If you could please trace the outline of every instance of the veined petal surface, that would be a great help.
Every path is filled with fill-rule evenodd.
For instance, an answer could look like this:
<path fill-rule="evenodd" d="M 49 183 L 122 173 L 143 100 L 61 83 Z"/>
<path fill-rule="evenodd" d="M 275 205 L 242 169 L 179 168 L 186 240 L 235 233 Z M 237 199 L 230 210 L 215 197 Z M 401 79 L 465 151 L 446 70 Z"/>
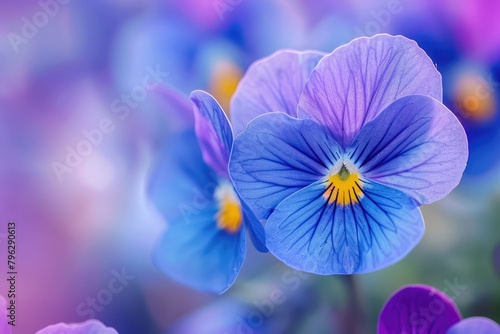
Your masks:
<path fill-rule="evenodd" d="M 420 204 L 427 204 L 443 198 L 458 185 L 466 165 L 468 157 L 467 137 L 463 128 L 453 113 L 437 100 L 426 96 L 415 96 L 404 97 L 394 102 L 372 121 L 366 124 L 347 150 L 350 154 L 352 161 L 359 166 L 360 172 L 367 178 L 400 190 L 406 193 Z"/>
<path fill-rule="evenodd" d="M 424 224 L 420 211 L 411 199 L 401 192 L 376 183 L 358 182 L 361 192 L 349 192 L 350 202 L 345 205 L 331 198 L 333 192 L 329 192 L 326 183 L 319 181 L 295 193 L 280 203 L 265 225 L 267 246 L 274 255 L 288 265 L 296 269 L 323 275 L 336 274 L 347 274 L 369 272 L 380 269 L 394 263 L 403 257 L 418 243 L 424 232 Z"/>
<path fill-rule="evenodd" d="M 306 51 L 302 52 L 290 50 L 281 50 L 251 65 L 240 82 L 232 98 L 230 108 L 233 125 L 236 134 L 241 133 L 252 119 L 262 114 L 272 112 L 283 112 L 293 117 L 297 117 L 297 106 L 299 97 L 310 74 L 313 69 L 324 54 L 316 51 Z"/>
<path fill-rule="evenodd" d="M 362 37 L 336 49 L 321 60 L 311 74 L 299 99 L 298 117 L 312 119 L 319 123 L 328 126 L 335 140 L 344 147 L 348 145 L 365 124 L 373 119 L 390 104 L 399 98 L 409 95 L 427 95 L 441 101 L 442 97 L 442 80 L 432 61 L 420 47 L 413 41 L 401 36 L 392 36 L 385 34 L 381 34 L 369 38 Z"/>
<path fill-rule="evenodd" d="M 250 123 L 247 129 L 236 138 L 229 166 L 230 174 L 236 189 L 240 195 L 253 211 L 258 219 L 266 219 L 280 202 L 290 195 L 324 177 L 340 156 L 340 147 L 331 137 L 325 128 L 309 120 L 297 120 L 283 113 L 271 113 L 258 117 Z"/>
<path fill-rule="evenodd" d="M 209 93 L 202 91 L 193 91 L 190 97 L 194 104 L 195 124 L 195 130 L 201 149 L 204 161 L 219 174 L 228 177 L 228 163 L 233 141 L 233 134 L 231 126 L 227 117 L 217 101 Z"/>

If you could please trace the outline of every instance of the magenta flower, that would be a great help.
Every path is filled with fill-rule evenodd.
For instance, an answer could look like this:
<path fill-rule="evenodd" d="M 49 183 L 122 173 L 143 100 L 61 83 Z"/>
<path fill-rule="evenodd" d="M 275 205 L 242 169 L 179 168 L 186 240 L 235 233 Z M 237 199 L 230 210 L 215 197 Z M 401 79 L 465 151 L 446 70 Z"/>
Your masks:
<path fill-rule="evenodd" d="M 404 287 L 391 296 L 384 307 L 379 317 L 378 334 L 483 334 L 500 334 L 500 326 L 495 322 L 487 318 L 479 317 L 472 317 L 463 320 L 457 307 L 451 298 L 442 292 L 429 286 L 423 285 L 410 285 Z"/>

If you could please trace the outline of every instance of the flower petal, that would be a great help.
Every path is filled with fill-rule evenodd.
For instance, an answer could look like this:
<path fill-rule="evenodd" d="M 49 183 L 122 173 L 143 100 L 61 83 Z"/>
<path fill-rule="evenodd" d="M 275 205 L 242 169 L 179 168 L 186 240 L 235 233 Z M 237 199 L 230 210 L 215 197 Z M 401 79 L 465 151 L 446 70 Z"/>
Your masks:
<path fill-rule="evenodd" d="M 500 334 L 500 327 L 497 323 L 490 319 L 482 317 L 472 317 L 463 320 L 452 326 L 446 333 L 447 334 Z"/>
<path fill-rule="evenodd" d="M 202 152 L 204 161 L 218 173 L 224 176 L 228 175 L 227 167 L 233 142 L 233 135 L 230 123 L 221 107 L 218 103 L 211 95 L 206 92 L 198 90 L 191 93 L 191 98 L 195 105 L 194 109 L 195 117 L 195 129 Z"/>
<path fill-rule="evenodd" d="M 256 215 L 258 219 L 266 219 L 280 202 L 290 195 L 308 185 L 324 177 L 339 155 L 339 146 L 329 135 L 325 128 L 309 120 L 297 120 L 283 113 L 272 113 L 262 115 L 250 122 L 246 130 L 236 138 L 229 166 L 230 174 L 236 190 Z"/>
<path fill-rule="evenodd" d="M 35 333 L 37 334 L 118 334 L 118 332 L 114 329 L 106 326 L 99 321 L 92 319 L 82 323 L 74 324 L 59 323 L 57 324 L 51 325 L 43 329 Z"/>
<path fill-rule="evenodd" d="M 421 204 L 431 203 L 444 197 L 459 184 L 468 156 L 467 139 L 463 128 L 452 112 L 435 99 L 425 96 L 408 96 L 398 100 L 392 104 L 371 122 L 365 125 L 359 134 L 347 150 L 351 154 L 353 162 L 359 165 L 360 173 L 370 179 L 400 190 L 404 192 Z"/>
<path fill-rule="evenodd" d="M 299 100 L 298 118 L 310 118 L 329 127 L 335 140 L 340 143 L 343 147 L 347 146 L 364 125 L 375 117 L 391 103 L 397 99 L 407 95 L 428 95 L 437 99 L 442 100 L 442 87 L 441 76 L 425 52 L 413 41 L 401 36 L 392 36 L 384 34 L 368 38 L 364 37 L 356 39 L 344 46 L 338 48 L 322 59 L 312 73 Z"/>
<path fill-rule="evenodd" d="M 235 235 L 217 227 L 216 217 L 218 210 L 216 202 L 210 202 L 200 209 L 195 209 L 187 215 L 185 221 L 172 223 L 156 248 L 154 254 L 154 259 L 157 266 L 163 273 L 180 283 L 199 290 L 216 293 L 223 293 L 232 285 L 238 275 L 244 260 L 246 251 L 244 229 L 240 229 Z"/>
<path fill-rule="evenodd" d="M 231 102 L 231 118 L 236 135 L 242 132 L 250 121 L 259 115 L 270 112 L 284 112 L 294 117 L 297 115 L 297 107 L 299 96 L 310 73 L 324 54 L 316 51 L 309 51 L 301 52 L 289 50 L 281 50 L 268 57 L 258 61 L 251 65 L 237 87 Z"/>
<path fill-rule="evenodd" d="M 264 228 L 262 224 L 255 215 L 245 202 L 240 197 L 240 201 L 243 209 L 244 215 L 244 219 L 251 239 L 253 244 L 257 250 L 264 253 L 268 251 L 265 241 L 265 233 Z"/>
<path fill-rule="evenodd" d="M 363 195 L 354 195 L 349 204 L 342 205 L 325 196 L 326 187 L 324 182 L 317 182 L 290 196 L 278 205 L 275 211 L 269 218 L 265 226 L 267 246 L 274 255 L 288 265 L 296 269 L 318 274 L 347 274 L 369 272 L 380 269 L 400 260 L 416 245 L 423 235 L 424 227 L 421 213 L 410 198 L 398 191 L 375 183 L 365 183 L 361 186 Z"/>
<path fill-rule="evenodd" d="M 209 94 L 203 91 L 195 91 L 191 94 L 191 98 L 196 106 L 195 110 L 196 132 L 202 151 L 204 161 L 220 174 L 228 178 L 228 168 L 229 158 L 233 143 L 233 135 L 231 126 L 224 112 L 216 100 Z M 245 219 L 251 237 L 256 249 L 262 252 L 267 252 L 263 227 L 248 207 L 243 202 Z"/>
<path fill-rule="evenodd" d="M 156 248 L 154 256 L 157 265 L 161 271 L 179 282 L 201 290 L 220 293 L 226 290 L 235 280 L 245 257 L 245 237 L 243 228 L 236 234 L 230 234 L 218 228 L 216 218 L 219 209 L 214 196 L 218 185 L 221 180 L 204 162 L 194 132 L 190 131 L 164 145 L 164 151 L 160 154 L 150 177 L 149 196 L 160 213 L 169 223 L 169 229 Z"/>
<path fill-rule="evenodd" d="M 404 287 L 395 293 L 387 302 L 380 315 L 377 334 L 406 333 L 445 334 L 450 327 L 461 319 L 459 311 L 451 298 L 437 289 L 423 285 L 410 285 Z"/>

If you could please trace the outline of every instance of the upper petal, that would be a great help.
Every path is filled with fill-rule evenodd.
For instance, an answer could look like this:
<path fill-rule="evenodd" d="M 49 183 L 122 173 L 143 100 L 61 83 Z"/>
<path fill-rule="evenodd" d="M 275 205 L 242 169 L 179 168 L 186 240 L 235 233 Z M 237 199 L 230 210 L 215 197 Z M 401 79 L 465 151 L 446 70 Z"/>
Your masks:
<path fill-rule="evenodd" d="M 236 189 L 245 202 L 249 205 L 258 219 L 266 219 L 277 205 L 288 196 L 325 176 L 338 157 L 340 147 L 329 135 L 326 129 L 310 120 L 298 120 L 282 113 L 271 113 L 258 117 L 250 122 L 246 130 L 236 138 L 229 166 L 230 174 Z"/>
<path fill-rule="evenodd" d="M 296 118 L 298 100 L 307 79 L 313 69 L 324 54 L 316 51 L 309 51 L 301 52 L 289 50 L 281 50 L 268 57 L 258 61 L 251 65 L 237 87 L 231 102 L 231 118 L 236 135 L 242 132 L 250 121 L 259 115 L 270 112 L 284 112 Z"/>
<path fill-rule="evenodd" d="M 406 96 L 389 105 L 377 118 L 365 125 L 359 134 L 347 150 L 351 155 L 352 159 L 359 167 L 361 173 L 368 178 L 403 191 L 421 204 L 431 203 L 442 198 L 458 185 L 466 165 L 468 156 L 467 139 L 464 129 L 453 113 L 438 101 L 427 96 Z"/>
<path fill-rule="evenodd" d="M 310 118 L 328 126 L 335 139 L 344 147 L 349 144 L 363 125 L 373 119 L 391 103 L 397 99 L 407 95 L 428 95 L 437 99 L 442 100 L 442 87 L 441 76 L 426 53 L 413 41 L 401 36 L 393 36 L 382 34 L 370 38 L 364 37 L 356 39 L 344 46 L 338 48 L 321 60 L 312 72 L 299 101 L 298 118 Z"/>
<path fill-rule="evenodd" d="M 118 332 L 114 329 L 106 326 L 97 320 L 92 319 L 84 322 L 83 323 L 73 324 L 60 323 L 49 326 L 36 332 L 36 334 L 118 334 Z"/>
<path fill-rule="evenodd" d="M 421 285 L 410 285 L 404 287 L 391 296 L 382 310 L 379 319 L 377 334 L 409 333 L 424 334 L 445 334 L 450 327 L 459 321 L 461 317 L 457 308 L 452 299 L 445 294 L 438 290 L 429 286 Z"/>
<path fill-rule="evenodd" d="M 191 93 L 191 98 L 194 103 L 195 125 L 196 132 L 203 156 L 204 161 L 218 173 L 227 177 L 228 173 L 227 169 L 230 154 L 233 142 L 233 135 L 231 126 L 227 117 L 217 101 L 209 93 L 199 90 Z"/>
<path fill-rule="evenodd" d="M 318 274 L 348 274 L 374 271 L 387 266 L 401 259 L 416 245 L 423 235 L 424 227 L 421 213 L 410 198 L 398 191 L 379 184 L 358 182 L 357 186 L 362 190 L 348 191 L 349 200 L 341 201 L 332 197 L 327 181 L 319 181 L 290 196 L 280 203 L 265 225 L 267 247 L 274 255 L 288 265 L 297 269 Z"/>
<path fill-rule="evenodd" d="M 450 328 L 446 333 L 447 334 L 500 334 L 500 326 L 494 321 L 488 318 L 480 317 L 472 317 L 463 320 L 457 323 Z"/>

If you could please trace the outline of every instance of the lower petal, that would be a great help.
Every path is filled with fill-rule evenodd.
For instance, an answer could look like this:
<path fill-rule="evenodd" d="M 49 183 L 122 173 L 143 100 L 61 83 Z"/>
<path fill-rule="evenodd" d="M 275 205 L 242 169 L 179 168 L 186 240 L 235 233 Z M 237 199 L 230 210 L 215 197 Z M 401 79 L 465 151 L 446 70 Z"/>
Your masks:
<path fill-rule="evenodd" d="M 369 272 L 380 269 L 400 260 L 416 245 L 423 235 L 424 227 L 421 213 L 412 200 L 401 192 L 376 183 L 364 183 L 361 187 L 361 191 L 348 192 L 350 200 L 334 201 L 329 196 L 327 181 L 320 181 L 300 190 L 283 201 L 269 218 L 265 226 L 267 246 L 272 253 L 289 266 L 304 271 L 320 274 L 347 274 Z"/>
<path fill-rule="evenodd" d="M 171 224 L 155 250 L 154 256 L 157 267 L 165 274 L 178 282 L 199 290 L 216 293 L 221 293 L 227 290 L 233 283 L 238 275 L 244 260 L 246 250 L 244 230 L 242 227 L 237 233 L 230 233 L 217 227 L 216 217 L 218 209 L 216 203 L 212 203 L 201 211 L 193 214 L 188 221 Z"/>

